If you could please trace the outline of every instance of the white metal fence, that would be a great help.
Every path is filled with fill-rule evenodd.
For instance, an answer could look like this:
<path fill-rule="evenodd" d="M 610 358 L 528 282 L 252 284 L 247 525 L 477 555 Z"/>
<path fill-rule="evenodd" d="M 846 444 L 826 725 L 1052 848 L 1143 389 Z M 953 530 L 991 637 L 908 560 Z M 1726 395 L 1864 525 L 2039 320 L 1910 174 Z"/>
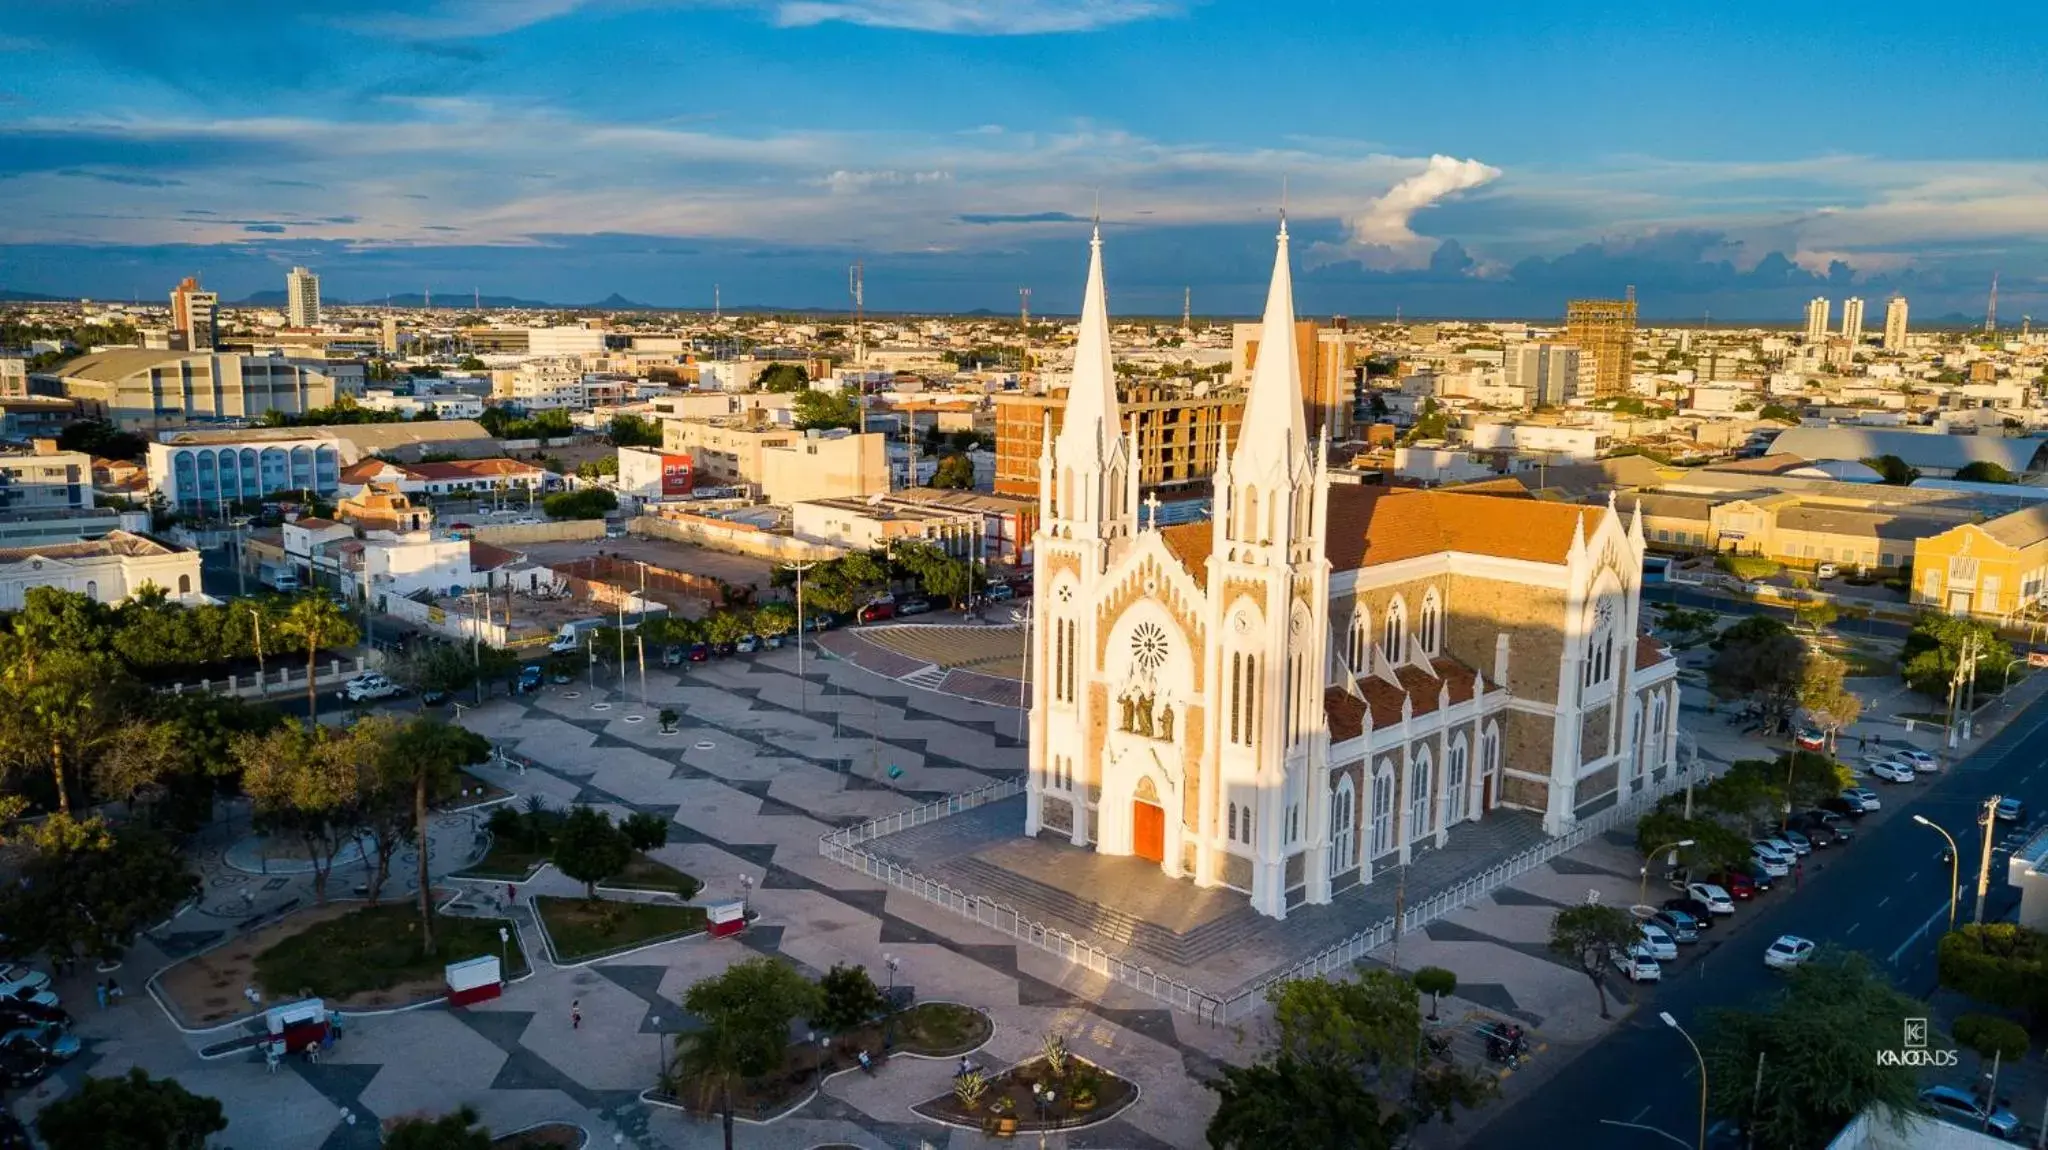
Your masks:
<path fill-rule="evenodd" d="M 1227 998 L 1120 958 L 1083 939 L 1031 919 L 1006 904 L 952 887 L 864 850 L 860 844 L 1023 793 L 1026 782 L 1020 777 L 921 805 L 859 825 L 828 832 L 819 839 L 820 855 L 1124 986 L 1129 987 L 1214 1025 L 1253 1016 L 1262 1008 L 1268 987 L 1284 980 L 1323 976 L 1345 970 L 1395 938 L 1398 924 L 1391 915 L 1302 962 L 1275 973 Z M 1493 892 L 1519 876 L 1651 809 L 1659 794 L 1648 791 L 1582 820 L 1566 834 L 1545 840 L 1448 889 L 1436 893 L 1400 914 L 1399 934 L 1411 933 Z"/>

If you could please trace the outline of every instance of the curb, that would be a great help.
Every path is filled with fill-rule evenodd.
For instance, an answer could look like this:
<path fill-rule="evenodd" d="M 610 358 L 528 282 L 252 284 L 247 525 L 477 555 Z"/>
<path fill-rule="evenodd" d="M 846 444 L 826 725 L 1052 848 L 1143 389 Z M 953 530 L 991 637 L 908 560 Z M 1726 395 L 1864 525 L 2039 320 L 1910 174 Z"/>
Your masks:
<path fill-rule="evenodd" d="M 708 935 L 708 924 L 696 930 L 633 944 L 621 950 L 599 954 L 567 963 L 560 961 L 552 938 L 539 911 L 529 899 L 528 908 L 532 913 L 536 930 L 542 938 L 545 956 L 550 966 L 560 970 L 580 969 L 601 962 L 622 958 L 676 942 Z"/>

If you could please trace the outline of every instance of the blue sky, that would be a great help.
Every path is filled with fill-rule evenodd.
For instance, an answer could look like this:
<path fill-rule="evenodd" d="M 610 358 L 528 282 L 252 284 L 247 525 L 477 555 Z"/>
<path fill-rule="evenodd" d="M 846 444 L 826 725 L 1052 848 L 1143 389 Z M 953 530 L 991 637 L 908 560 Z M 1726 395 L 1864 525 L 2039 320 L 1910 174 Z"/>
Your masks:
<path fill-rule="evenodd" d="M 1208 0 L 226 0 L 0 0 L 0 289 L 155 298 L 193 271 L 230 297 L 279 288 L 290 265 L 315 266 L 331 296 L 360 299 L 423 289 L 584 302 L 612 293 L 663 305 L 753 304 L 844 306 L 846 264 L 864 260 L 871 308 L 1013 310 L 1020 285 L 1046 313 L 1078 306 L 1087 221 L 1099 196 L 1115 311 L 1177 312 L 1184 286 L 1210 314 L 1256 310 L 1283 188 L 1299 255 L 1298 303 L 1308 313 L 1560 316 L 1565 298 L 1636 287 L 1646 315 L 1794 320 L 1811 294 L 1909 295 L 1917 316 L 1980 312 L 1992 271 L 2001 273 L 2001 315 L 2048 309 L 2048 38 L 2031 4 L 1994 2 L 1959 11 L 1877 0 L 1837 12 L 1784 3 L 1492 2 L 1409 4 Z"/>

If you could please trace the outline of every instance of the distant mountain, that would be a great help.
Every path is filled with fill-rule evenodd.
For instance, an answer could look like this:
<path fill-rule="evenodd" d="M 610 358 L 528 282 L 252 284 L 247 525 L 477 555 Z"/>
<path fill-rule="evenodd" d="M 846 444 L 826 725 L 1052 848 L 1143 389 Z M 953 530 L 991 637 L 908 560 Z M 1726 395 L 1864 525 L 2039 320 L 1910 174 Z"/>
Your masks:
<path fill-rule="evenodd" d="M 64 302 L 77 297 L 59 297 L 37 292 L 27 292 L 4 289 L 0 289 L 0 302 Z"/>

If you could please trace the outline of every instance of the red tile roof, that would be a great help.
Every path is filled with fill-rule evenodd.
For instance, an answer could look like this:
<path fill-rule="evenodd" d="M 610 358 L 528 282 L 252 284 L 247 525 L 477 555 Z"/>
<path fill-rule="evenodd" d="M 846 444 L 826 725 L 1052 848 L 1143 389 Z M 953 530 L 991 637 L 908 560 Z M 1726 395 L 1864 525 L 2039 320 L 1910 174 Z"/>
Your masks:
<path fill-rule="evenodd" d="M 1361 486 L 1332 487 L 1326 553 L 1335 570 L 1351 570 L 1449 551 L 1562 564 L 1582 517 L 1603 514 L 1605 510 L 1494 494 L 1468 494 L 1452 490 L 1409 491 Z"/>
<path fill-rule="evenodd" d="M 469 543 L 470 564 L 473 570 L 483 571 L 494 570 L 520 559 L 519 553 L 472 539 Z"/>
<path fill-rule="evenodd" d="M 1672 660 L 1675 656 L 1652 636 L 1639 636 L 1636 648 L 1634 667 L 1638 670 L 1653 667 L 1660 663 Z"/>
<path fill-rule="evenodd" d="M 1199 585 L 1206 586 L 1207 561 L 1211 553 L 1214 535 L 1212 524 L 1205 521 L 1172 525 L 1159 529 L 1162 541 Z"/>
<path fill-rule="evenodd" d="M 1395 670 L 1398 687 L 1375 675 L 1359 676 L 1358 683 L 1363 699 L 1354 698 L 1340 687 L 1328 688 L 1325 699 L 1326 719 L 1333 743 L 1355 738 L 1362 734 L 1364 717 L 1369 712 L 1375 729 L 1400 723 L 1404 698 L 1409 700 L 1412 716 L 1423 716 L 1437 710 L 1440 692 L 1447 686 L 1452 706 L 1472 700 L 1478 680 L 1477 673 L 1453 658 L 1433 659 L 1431 670 L 1406 665 Z"/>
<path fill-rule="evenodd" d="M 339 476 L 340 482 L 351 485 L 368 483 L 382 473 L 386 465 L 384 461 L 373 458 L 367 458 L 342 469 Z"/>
<path fill-rule="evenodd" d="M 544 469 L 533 465 L 506 458 L 451 461 L 396 465 L 404 472 L 414 478 L 427 481 L 448 480 L 482 479 L 539 473 Z"/>

